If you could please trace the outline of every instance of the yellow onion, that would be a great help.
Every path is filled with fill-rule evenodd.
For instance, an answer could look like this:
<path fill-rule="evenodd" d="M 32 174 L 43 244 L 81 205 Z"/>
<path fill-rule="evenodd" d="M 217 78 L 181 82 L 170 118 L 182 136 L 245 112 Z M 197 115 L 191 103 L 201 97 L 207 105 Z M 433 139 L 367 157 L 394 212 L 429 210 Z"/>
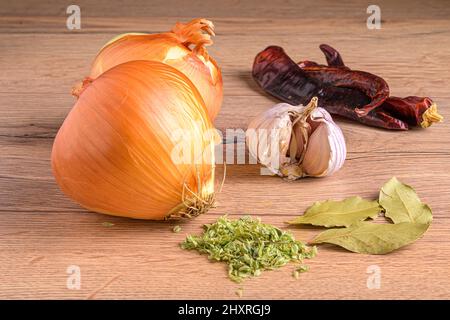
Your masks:
<path fill-rule="evenodd" d="M 93 63 L 89 78 L 94 79 L 109 69 L 124 62 L 136 60 L 144 60 L 159 61 L 172 66 L 186 75 L 196 86 L 203 98 L 211 120 L 214 121 L 220 109 L 223 98 L 223 85 L 221 72 L 216 62 L 208 53 L 205 47 L 212 44 L 211 35 L 214 35 L 214 27 L 211 21 L 204 19 L 195 19 L 186 24 L 177 23 L 170 32 L 158 34 L 127 33 L 114 38 L 105 45 L 98 54 Z"/>
<path fill-rule="evenodd" d="M 55 178 L 63 192 L 86 208 L 101 213 L 143 219 L 160 219 L 195 216 L 208 210 L 214 203 L 214 141 L 216 132 L 206 112 L 203 101 L 198 91 L 189 79 L 175 68 L 159 62 L 147 61 L 132 61 L 117 66 L 107 71 L 94 80 L 86 84 L 75 105 L 65 120 L 55 139 L 52 152 L 52 166 Z"/>

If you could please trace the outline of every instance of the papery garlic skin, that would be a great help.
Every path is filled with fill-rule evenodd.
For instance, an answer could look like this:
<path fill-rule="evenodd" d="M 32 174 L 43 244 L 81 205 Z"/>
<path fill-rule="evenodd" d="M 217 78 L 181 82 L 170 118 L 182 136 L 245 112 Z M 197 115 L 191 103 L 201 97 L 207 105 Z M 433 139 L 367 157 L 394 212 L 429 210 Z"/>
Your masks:
<path fill-rule="evenodd" d="M 285 103 L 280 103 L 260 114 L 250 122 L 246 137 L 250 154 L 274 174 L 293 180 L 307 176 L 320 177 L 331 175 L 342 167 L 346 156 L 346 149 L 345 140 L 341 130 L 334 122 L 330 114 L 324 109 L 317 106 L 317 98 L 313 98 L 307 106 L 295 106 Z M 294 158 L 290 153 L 295 153 Z"/>
<path fill-rule="evenodd" d="M 274 174 L 281 175 L 280 168 L 290 159 L 286 156 L 288 149 L 293 127 L 290 113 L 299 113 L 303 111 L 303 106 L 293 106 L 286 103 L 281 103 L 260 114 L 251 121 L 246 132 L 246 140 L 249 151 L 251 155 L 270 170 Z"/>

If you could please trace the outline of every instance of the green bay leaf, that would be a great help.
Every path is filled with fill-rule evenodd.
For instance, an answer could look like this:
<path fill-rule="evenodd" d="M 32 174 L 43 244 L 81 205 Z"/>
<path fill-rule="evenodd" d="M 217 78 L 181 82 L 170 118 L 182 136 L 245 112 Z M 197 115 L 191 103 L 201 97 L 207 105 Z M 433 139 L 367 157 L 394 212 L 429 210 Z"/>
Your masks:
<path fill-rule="evenodd" d="M 379 195 L 379 203 L 385 210 L 385 216 L 391 219 L 395 224 L 405 222 L 428 224 L 432 221 L 432 213 L 429 206 L 421 202 L 414 189 L 411 187 L 399 181 L 393 176 L 382 188 Z"/>
<path fill-rule="evenodd" d="M 382 209 L 377 201 L 371 201 L 363 199 L 360 197 L 351 197 L 340 201 L 333 201 L 331 200 L 315 202 L 305 213 L 305 214 L 289 222 L 291 224 L 309 224 L 317 226 L 332 227 L 339 227 L 344 226 L 346 227 L 369 218 L 374 219 Z"/>
<path fill-rule="evenodd" d="M 319 234 L 312 242 L 313 244 L 328 243 L 337 245 L 354 252 L 369 254 L 385 254 L 411 243 L 420 238 L 425 233 L 429 226 L 428 224 L 405 222 L 394 224 L 377 224 L 369 222 L 359 222 L 347 228 L 333 229 L 327 230 Z"/>

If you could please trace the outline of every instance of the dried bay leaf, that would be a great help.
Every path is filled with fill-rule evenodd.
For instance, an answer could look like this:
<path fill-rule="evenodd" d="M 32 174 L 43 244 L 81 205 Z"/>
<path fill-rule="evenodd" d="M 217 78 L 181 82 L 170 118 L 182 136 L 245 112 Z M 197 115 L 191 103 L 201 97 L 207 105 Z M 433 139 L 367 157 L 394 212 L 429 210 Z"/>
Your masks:
<path fill-rule="evenodd" d="M 381 189 L 379 197 L 379 203 L 385 210 L 385 216 L 391 219 L 395 223 L 409 222 L 425 224 L 429 224 L 432 220 L 432 213 L 430 207 L 426 204 L 422 203 L 413 188 L 407 185 L 402 183 L 393 177 Z"/>
<path fill-rule="evenodd" d="M 319 234 L 312 242 L 313 244 L 328 243 L 337 245 L 354 252 L 369 254 L 385 254 L 413 242 L 421 237 L 429 227 L 429 224 L 405 222 L 394 224 L 378 224 L 367 222 L 359 222 L 347 228 L 331 229 L 325 231 Z"/>
<path fill-rule="evenodd" d="M 329 201 L 317 202 L 307 210 L 305 214 L 289 223 L 294 224 L 310 224 L 328 227 L 346 227 L 330 229 L 320 234 L 311 242 L 315 244 L 328 243 L 337 245 L 354 252 L 370 254 L 385 254 L 411 243 L 420 238 L 427 230 L 432 220 L 432 213 L 430 207 L 421 201 L 412 187 L 402 183 L 393 177 L 381 188 L 378 202 L 364 200 L 358 197 L 354 197 L 339 201 Z M 375 218 L 378 212 L 384 208 L 386 218 L 391 218 L 392 224 L 380 224 L 363 221 L 368 218 Z"/>
<path fill-rule="evenodd" d="M 370 218 L 372 219 L 376 218 L 381 209 L 380 204 L 376 201 L 369 201 L 356 196 L 339 201 L 333 201 L 331 200 L 315 202 L 305 213 L 305 214 L 289 222 L 291 224 L 309 224 L 317 226 L 332 227 L 349 226 L 353 224 Z"/>

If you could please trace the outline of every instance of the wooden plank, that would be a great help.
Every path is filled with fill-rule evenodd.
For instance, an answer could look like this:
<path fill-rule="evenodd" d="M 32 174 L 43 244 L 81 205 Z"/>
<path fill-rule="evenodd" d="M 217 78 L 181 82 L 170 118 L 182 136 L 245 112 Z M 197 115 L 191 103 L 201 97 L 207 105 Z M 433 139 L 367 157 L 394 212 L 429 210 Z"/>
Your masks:
<path fill-rule="evenodd" d="M 440 21 L 435 24 L 417 23 L 410 27 L 404 24 L 387 26 L 380 32 L 368 32 L 364 24 L 354 22 L 333 26 L 333 33 L 319 33 L 315 30 L 327 27 L 329 23 L 310 20 L 297 22 L 295 28 L 291 28 L 289 33 L 282 32 L 255 37 L 254 33 L 218 34 L 214 45 L 209 48 L 210 52 L 220 63 L 224 76 L 226 96 L 261 95 L 250 75 L 251 67 L 256 54 L 270 44 L 282 45 L 295 60 L 305 59 L 323 61 L 323 57 L 318 47 L 320 43 L 328 43 L 335 46 L 341 51 L 346 63 L 354 68 L 372 72 L 381 76 L 388 81 L 393 95 L 429 95 L 435 97 L 449 95 L 446 87 L 441 85 L 442 82 L 450 82 L 450 74 L 443 69 L 450 51 L 450 23 Z M 0 85 L 0 92 L 68 93 L 73 85 L 88 75 L 90 64 L 98 51 L 114 34 L 88 34 L 76 33 L 54 34 L 50 37 L 45 34 L 13 34 L 0 34 L 0 42 L 10 44 L 2 50 Z M 274 30 L 287 23 L 279 20 L 271 25 Z M 243 20 L 236 20 L 240 29 L 245 29 L 248 24 Z M 250 23 L 255 27 L 267 24 L 262 20 Z M 370 51 L 354 49 L 370 47 Z M 434 49 L 439 41 L 441 50 Z M 294 41 L 288 40 L 297 37 L 301 39 Z M 396 45 L 391 45 L 394 37 Z M 10 81 L 17 78 L 22 81 Z M 221 32 L 219 23 L 217 29 Z M 83 42 L 83 46 L 76 45 Z M 353 37 L 348 37 L 349 32 Z"/>
<path fill-rule="evenodd" d="M 8 230 L 0 233 L 2 243 L 0 271 L 2 275 L 0 297 L 17 298 L 155 298 L 190 299 L 197 296 L 206 299 L 236 299 L 235 291 L 240 287 L 244 287 L 244 298 L 265 299 L 269 298 L 282 299 L 351 298 L 355 299 L 374 298 L 447 298 L 450 275 L 447 258 L 450 253 L 450 244 L 447 235 L 448 229 L 441 225 L 449 219 L 434 224 L 432 229 L 418 242 L 385 256 L 372 256 L 353 254 L 328 246 L 320 247 L 318 257 L 305 262 L 312 268 L 297 281 L 291 275 L 294 265 L 289 265 L 276 271 L 264 272 L 260 277 L 248 280 L 238 286 L 227 278 L 225 264 L 209 262 L 205 256 L 181 250 L 179 244 L 187 233 L 199 233 L 201 224 L 214 222 L 216 215 L 205 215 L 191 222 L 180 224 L 183 232 L 176 234 L 170 230 L 176 223 L 143 222 L 92 214 L 61 212 L 38 214 L 18 211 L 15 216 L 7 214 L 2 223 L 8 225 Z M 71 264 L 81 267 L 81 290 L 70 290 L 66 288 L 67 275 L 66 270 Z M 369 290 L 366 285 L 367 277 L 366 269 L 372 265 L 378 265 L 382 271 L 381 289 Z M 308 228 L 288 228 L 296 237 L 305 241 L 309 240 L 320 230 Z M 262 216 L 263 221 L 281 227 L 285 227 L 283 222 L 290 217 L 282 215 Z M 114 223 L 113 227 L 101 226 L 106 221 Z M 440 255 L 435 255 L 438 247 Z"/>
<path fill-rule="evenodd" d="M 293 18 L 297 19 L 312 18 L 319 19 L 336 18 L 358 18 L 365 21 L 367 17 L 366 10 L 369 4 L 365 2 L 354 0 L 336 2 L 332 0 L 305 0 L 301 1 L 275 0 L 242 1 L 230 0 L 215 1 L 207 0 L 192 0 L 188 1 L 170 0 L 139 0 L 127 1 L 125 6 L 121 0 L 98 0 L 94 2 L 87 0 L 76 0 L 81 9 L 88 16 L 120 17 L 125 15 L 132 17 L 152 17 L 169 16 L 192 17 L 202 16 L 209 17 L 213 16 L 222 17 L 253 17 L 276 18 Z M 378 0 L 377 4 L 382 10 L 385 19 L 394 19 L 403 18 L 423 20 L 431 20 L 439 18 L 448 18 L 450 10 L 445 1 L 438 1 L 425 2 L 418 0 L 398 0 L 394 1 L 384 0 Z M 0 15 L 43 16 L 41 15 L 64 16 L 68 3 L 57 0 L 48 0 L 44 2 L 37 0 L 29 0 L 25 1 L 14 1 L 0 7 Z"/>
<path fill-rule="evenodd" d="M 260 36 L 277 34 L 287 36 L 294 34 L 300 37 L 311 33 L 318 34 L 315 24 L 325 22 L 336 31 L 332 35 L 337 36 L 348 31 L 347 27 L 356 25 L 365 30 L 368 35 L 372 34 L 381 37 L 388 27 L 395 26 L 401 29 L 397 36 L 402 36 L 414 29 L 425 28 L 421 33 L 414 33 L 418 35 L 443 33 L 448 28 L 447 17 L 434 16 L 432 20 L 418 19 L 412 27 L 410 16 L 386 20 L 382 20 L 382 29 L 370 31 L 366 28 L 365 20 L 354 16 L 344 18 L 336 16 L 331 16 L 320 20 L 310 16 L 306 16 L 300 19 L 296 17 L 277 17 L 273 16 L 269 19 L 260 16 L 250 17 L 238 17 L 204 16 L 208 19 L 213 21 L 218 35 L 226 34 L 231 35 L 250 35 L 256 33 Z M 102 34 L 132 32 L 159 33 L 169 31 L 176 21 L 186 22 L 193 18 L 204 17 L 199 15 L 190 17 L 178 16 L 133 17 L 127 16 L 114 17 L 100 16 L 82 16 L 82 22 L 81 29 L 73 30 L 66 29 L 66 16 L 35 16 L 13 15 L 11 16 L 3 16 L 0 22 L 0 33 L 31 34 Z"/>
<path fill-rule="evenodd" d="M 4 138 L 4 146 L 13 146 L 18 143 L 26 147 L 28 137 L 33 146 L 40 146 L 44 148 L 50 148 L 49 144 L 41 145 L 37 144 L 37 139 L 52 139 L 56 134 L 65 117 L 75 103 L 75 99 L 68 94 L 51 94 L 51 99 L 48 99 L 49 94 L 43 93 L 32 93 L 28 94 L 16 93 L 8 93 L 0 96 L 6 106 L 15 106 L 17 101 L 20 100 L 20 106 L 3 108 L 0 109 L 0 118 L 8 121 L 0 121 L 0 138 Z M 371 153 L 405 152 L 410 153 L 437 153 L 449 155 L 450 151 L 450 146 L 443 145 L 441 140 L 435 138 L 447 134 L 448 128 L 445 123 L 436 124 L 427 129 L 416 129 L 405 132 L 395 132 L 373 128 L 354 123 L 345 119 L 335 118 L 337 122 L 343 131 L 347 141 L 348 154 Z M 226 138 L 227 129 L 235 130 L 239 129 L 246 130 L 249 122 L 259 113 L 271 107 L 275 102 L 262 94 L 253 96 L 231 96 L 225 95 L 223 106 L 215 124 Z M 439 105 L 445 106 L 445 102 L 450 100 L 450 96 L 435 99 Z M 445 118 L 450 118 L 450 109 L 441 107 L 441 112 Z M 385 145 L 388 140 L 390 145 Z"/>
<path fill-rule="evenodd" d="M 315 201 L 331 198 L 339 199 L 355 195 L 376 197 L 380 186 L 394 174 L 414 186 L 424 200 L 432 205 L 436 216 L 443 217 L 450 204 L 450 188 L 447 188 L 450 177 L 450 172 L 441 166 L 448 160 L 448 154 L 429 153 L 425 155 L 418 153 L 389 152 L 380 154 L 368 153 L 350 154 L 343 168 L 333 176 L 322 179 L 306 179 L 290 183 L 276 177 L 260 176 L 260 165 L 228 165 L 226 183 L 218 199 L 221 206 L 220 211 L 224 213 L 240 211 L 244 213 L 259 214 L 281 214 L 298 215 Z M 20 150 L 5 149 L 9 156 L 1 156 L 2 167 L 0 174 L 0 190 L 2 190 L 2 205 L 0 211 L 57 211 L 61 209 L 80 210 L 79 206 L 67 199 L 58 189 L 51 174 L 50 159 L 51 139 L 39 139 L 35 143 L 45 147 L 45 151 L 34 146 L 22 145 Z M 222 167 L 218 164 L 217 180 L 220 181 Z M 437 188 L 440 192 L 433 192 Z M 241 197 L 245 193 L 245 200 Z M 267 205 L 266 198 L 271 205 Z"/>

